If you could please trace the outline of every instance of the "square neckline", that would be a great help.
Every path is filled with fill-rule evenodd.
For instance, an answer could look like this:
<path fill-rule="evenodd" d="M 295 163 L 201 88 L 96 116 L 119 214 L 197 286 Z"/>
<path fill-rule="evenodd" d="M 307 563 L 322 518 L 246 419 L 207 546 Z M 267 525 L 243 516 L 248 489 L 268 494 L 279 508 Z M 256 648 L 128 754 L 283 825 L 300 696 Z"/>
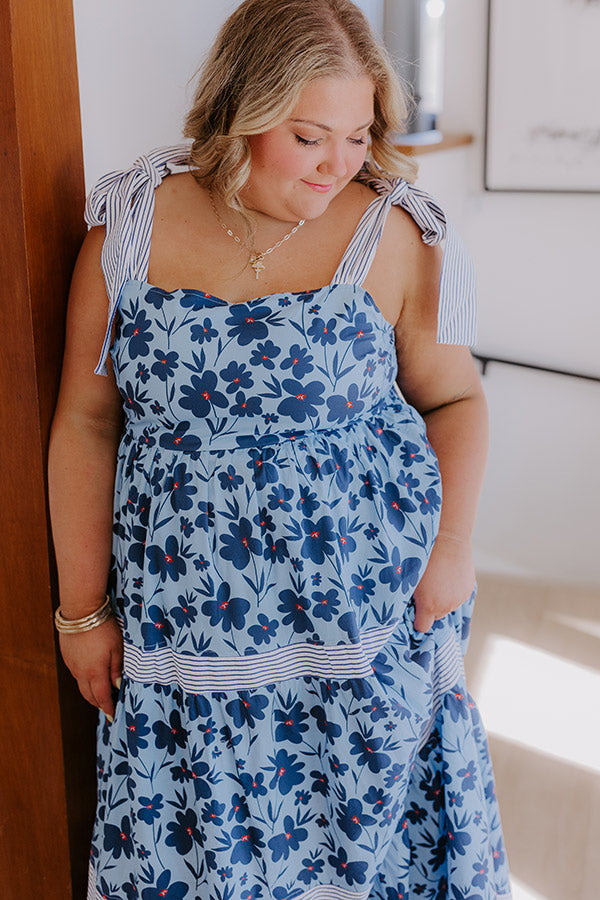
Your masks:
<path fill-rule="evenodd" d="M 162 294 L 172 296 L 179 292 L 186 294 L 197 294 L 212 302 L 206 307 L 230 308 L 240 306 L 249 306 L 258 305 L 274 298 L 292 297 L 295 301 L 309 294 L 314 296 L 326 290 L 328 294 L 336 288 L 345 286 L 360 291 L 367 300 L 381 320 L 382 324 L 393 332 L 396 327 L 384 315 L 369 291 L 361 285 L 348 282 L 334 281 L 314 289 L 299 291 L 285 291 L 275 292 L 257 297 L 244 301 L 228 301 L 213 294 L 209 294 L 199 288 L 176 288 L 172 290 L 168 290 L 152 283 L 145 279 L 128 278 L 124 283 L 121 296 L 128 284 L 136 285 L 140 287 L 158 291 Z"/>

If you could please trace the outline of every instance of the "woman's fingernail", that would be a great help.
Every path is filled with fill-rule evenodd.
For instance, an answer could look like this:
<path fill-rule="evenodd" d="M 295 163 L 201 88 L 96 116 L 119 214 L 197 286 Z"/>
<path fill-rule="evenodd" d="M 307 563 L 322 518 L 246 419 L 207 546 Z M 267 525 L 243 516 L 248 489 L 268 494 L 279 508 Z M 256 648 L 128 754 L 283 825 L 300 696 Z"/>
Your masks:
<path fill-rule="evenodd" d="M 117 690 L 120 690 L 121 689 L 122 679 L 120 675 L 115 681 L 115 683 Z"/>
<path fill-rule="evenodd" d="M 106 719 L 108 720 L 110 724 L 113 724 L 114 720 L 115 719 L 111 716 L 107 714 L 105 714 Z"/>

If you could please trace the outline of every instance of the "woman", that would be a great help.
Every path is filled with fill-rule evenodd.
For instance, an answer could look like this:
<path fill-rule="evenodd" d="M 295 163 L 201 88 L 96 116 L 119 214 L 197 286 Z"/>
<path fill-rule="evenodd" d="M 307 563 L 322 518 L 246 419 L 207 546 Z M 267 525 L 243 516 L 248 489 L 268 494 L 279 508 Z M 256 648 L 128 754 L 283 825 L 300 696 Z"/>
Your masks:
<path fill-rule="evenodd" d="M 386 140 L 405 112 L 390 64 L 350 0 L 246 0 L 225 24 L 202 73 L 185 131 L 193 144 L 154 152 L 101 181 L 87 203 L 90 229 L 73 276 L 63 377 L 52 435 L 50 465 L 52 514 L 62 600 L 57 619 L 63 655 L 85 698 L 99 708 L 99 793 L 88 897 L 158 899 L 292 897 L 502 897 L 509 891 L 489 757 L 464 680 L 460 644 L 468 632 L 474 575 L 469 542 L 486 451 L 486 406 L 466 343 L 471 340 L 469 266 L 437 205 L 410 184 L 414 168 Z M 189 170 L 168 176 L 168 164 L 187 164 Z"/>

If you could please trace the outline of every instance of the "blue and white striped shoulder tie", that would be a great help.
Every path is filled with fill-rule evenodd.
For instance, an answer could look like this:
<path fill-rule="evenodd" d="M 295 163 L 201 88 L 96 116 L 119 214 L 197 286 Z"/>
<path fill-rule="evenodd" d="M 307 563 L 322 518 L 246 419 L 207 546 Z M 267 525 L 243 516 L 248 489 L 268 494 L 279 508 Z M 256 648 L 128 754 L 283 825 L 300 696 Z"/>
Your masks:
<path fill-rule="evenodd" d="M 159 148 L 137 159 L 130 170 L 109 172 L 99 180 L 88 196 L 85 211 L 85 220 L 89 226 L 106 225 L 106 236 L 101 253 L 101 263 L 109 299 L 108 325 L 95 374 L 107 375 L 106 362 L 110 345 L 112 326 L 123 285 L 129 280 L 145 280 L 147 276 L 155 200 L 154 191 L 171 171 L 170 166 L 186 166 L 189 161 L 189 143 Z"/>
<path fill-rule="evenodd" d="M 334 277 L 336 283 L 363 284 L 374 258 L 391 205 L 398 205 L 408 212 L 421 230 L 423 243 L 434 246 L 445 240 L 439 293 L 437 343 L 474 345 L 476 338 L 476 289 L 473 263 L 458 234 L 437 203 L 425 192 L 401 179 L 391 179 L 373 176 L 364 170 L 358 175 L 358 180 L 375 190 L 380 196 L 372 201 L 360 221 Z"/>

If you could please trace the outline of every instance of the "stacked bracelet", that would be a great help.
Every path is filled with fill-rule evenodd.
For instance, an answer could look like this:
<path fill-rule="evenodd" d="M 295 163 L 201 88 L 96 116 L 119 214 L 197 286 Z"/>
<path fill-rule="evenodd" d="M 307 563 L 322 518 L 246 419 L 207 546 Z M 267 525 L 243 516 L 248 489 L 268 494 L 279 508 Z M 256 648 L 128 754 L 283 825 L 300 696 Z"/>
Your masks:
<path fill-rule="evenodd" d="M 91 630 L 104 623 L 112 614 L 112 607 L 108 594 L 103 604 L 95 611 L 84 617 L 76 619 L 67 619 L 63 617 L 60 607 L 57 608 L 54 618 L 56 630 L 62 633 L 66 633 L 71 634 L 85 632 Z"/>

